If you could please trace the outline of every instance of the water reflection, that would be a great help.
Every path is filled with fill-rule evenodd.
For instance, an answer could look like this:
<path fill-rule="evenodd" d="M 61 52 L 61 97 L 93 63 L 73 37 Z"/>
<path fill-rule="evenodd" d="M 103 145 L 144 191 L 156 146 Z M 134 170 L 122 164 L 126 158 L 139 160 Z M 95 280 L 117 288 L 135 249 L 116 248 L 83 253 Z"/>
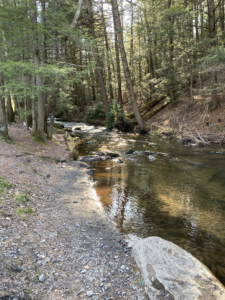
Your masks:
<path fill-rule="evenodd" d="M 214 149 L 187 149 L 175 142 L 131 134 L 125 134 L 114 132 L 107 132 L 100 129 L 86 127 L 81 131 L 86 131 L 84 142 L 79 149 L 81 155 L 92 154 L 100 150 L 108 149 L 121 155 L 125 164 L 119 164 L 115 161 L 109 160 L 91 164 L 95 171 L 93 178 L 96 183 L 95 187 L 97 196 L 111 219 L 115 222 L 121 231 L 133 237 L 158 236 L 171 241 L 188 251 L 209 267 L 218 278 L 225 284 L 225 189 L 225 168 L 224 156 L 210 153 Z M 143 154 L 143 150 L 166 153 L 168 157 L 159 153 L 155 162 L 150 162 L 147 156 Z M 125 152 L 130 149 L 138 151 L 131 155 L 126 155 Z M 85 143 L 90 139 L 94 139 L 98 142 L 94 144 Z"/>

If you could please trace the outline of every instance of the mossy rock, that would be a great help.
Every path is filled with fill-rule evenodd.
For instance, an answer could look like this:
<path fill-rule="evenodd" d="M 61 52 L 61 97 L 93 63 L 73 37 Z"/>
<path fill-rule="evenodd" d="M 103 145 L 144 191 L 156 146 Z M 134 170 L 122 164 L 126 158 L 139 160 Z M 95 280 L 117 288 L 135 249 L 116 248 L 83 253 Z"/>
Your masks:
<path fill-rule="evenodd" d="M 64 134 L 65 133 L 63 129 L 60 129 L 54 128 L 54 133 L 57 134 Z"/>
<path fill-rule="evenodd" d="M 53 127 L 59 129 L 64 129 L 64 125 L 62 124 L 54 123 Z"/>
<path fill-rule="evenodd" d="M 70 158 L 73 160 L 77 160 L 78 158 L 78 151 L 77 146 L 78 148 L 78 142 L 74 141 L 74 139 L 70 136 L 69 132 L 66 132 L 65 134 L 65 138 L 70 154 Z"/>
<path fill-rule="evenodd" d="M 72 132 L 72 129 L 70 128 L 64 128 L 64 131 L 67 132 Z"/>
<path fill-rule="evenodd" d="M 81 137 L 82 134 L 77 132 L 72 132 L 71 131 L 70 136 L 74 138 L 75 137 Z"/>

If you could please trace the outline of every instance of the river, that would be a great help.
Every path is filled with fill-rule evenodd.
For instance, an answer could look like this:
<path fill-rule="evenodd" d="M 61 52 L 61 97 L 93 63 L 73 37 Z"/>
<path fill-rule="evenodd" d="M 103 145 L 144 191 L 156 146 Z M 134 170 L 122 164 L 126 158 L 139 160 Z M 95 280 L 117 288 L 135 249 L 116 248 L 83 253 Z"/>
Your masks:
<path fill-rule="evenodd" d="M 93 177 L 94 185 L 98 199 L 104 208 L 108 216 L 116 225 L 120 231 L 127 235 L 129 240 L 151 236 L 158 236 L 178 245 L 192 254 L 209 268 L 224 285 L 225 282 L 225 155 L 218 153 L 218 148 L 186 148 L 175 140 L 158 138 L 149 136 L 129 133 L 125 134 L 117 131 L 108 131 L 101 127 L 88 126 L 76 123 L 66 123 L 66 126 L 76 126 L 81 127 L 82 143 L 79 147 L 79 155 L 84 156 L 108 149 L 112 152 L 119 153 L 124 163 L 118 163 L 116 159 L 89 163 L 95 171 Z M 147 150 L 157 153 L 155 161 L 151 162 L 143 152 Z M 136 151 L 132 155 L 125 154 L 130 148 Z"/>

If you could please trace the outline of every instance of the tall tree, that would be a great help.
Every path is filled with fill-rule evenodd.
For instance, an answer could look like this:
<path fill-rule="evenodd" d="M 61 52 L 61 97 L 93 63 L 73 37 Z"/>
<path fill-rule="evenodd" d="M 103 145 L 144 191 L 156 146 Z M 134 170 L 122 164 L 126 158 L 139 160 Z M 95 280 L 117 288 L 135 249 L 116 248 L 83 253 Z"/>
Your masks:
<path fill-rule="evenodd" d="M 101 97 L 103 104 L 105 113 L 107 114 L 109 110 L 109 108 L 106 91 L 104 79 L 102 70 L 102 66 L 101 62 L 98 48 L 96 42 L 95 26 L 92 2 L 92 0 L 87 0 L 87 7 L 88 13 L 89 25 L 90 35 L 92 36 L 93 40 L 93 49 L 94 55 L 96 62 L 96 70 L 98 82 L 100 90 Z"/>
<path fill-rule="evenodd" d="M 122 29 L 120 18 L 117 0 L 112 0 L 112 6 L 114 17 L 115 26 L 116 32 L 117 30 L 119 44 L 121 57 L 124 71 L 124 74 L 126 81 L 130 99 L 135 117 L 140 128 L 143 132 L 145 130 L 145 126 L 144 122 L 141 117 L 138 107 L 133 87 L 131 79 L 125 50 L 124 45 L 122 33 L 123 27 Z"/>

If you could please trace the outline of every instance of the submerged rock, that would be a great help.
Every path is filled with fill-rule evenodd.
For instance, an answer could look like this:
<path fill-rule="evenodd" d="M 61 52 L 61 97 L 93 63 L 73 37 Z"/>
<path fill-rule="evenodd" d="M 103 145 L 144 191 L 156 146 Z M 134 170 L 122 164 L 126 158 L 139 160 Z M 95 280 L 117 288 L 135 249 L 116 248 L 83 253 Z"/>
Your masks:
<path fill-rule="evenodd" d="M 68 127 L 63 129 L 65 130 L 63 131 L 68 132 L 72 132 L 72 129 Z"/>
<path fill-rule="evenodd" d="M 131 149 L 127 151 L 126 150 L 126 154 L 132 154 L 136 151 L 132 149 Z"/>
<path fill-rule="evenodd" d="M 96 155 L 100 156 L 104 156 L 106 154 L 102 152 L 97 152 Z"/>
<path fill-rule="evenodd" d="M 145 150 L 144 153 L 146 155 L 157 155 L 157 153 L 149 150 Z"/>
<path fill-rule="evenodd" d="M 138 266 L 142 271 L 144 279 L 146 291 L 150 299 L 159 300 L 163 299 L 172 300 L 213 300 L 225 299 L 225 288 L 213 274 L 199 261 L 189 253 L 171 242 L 162 239 L 158 237 L 151 237 L 137 241 L 133 246 L 132 253 L 136 260 Z"/>
<path fill-rule="evenodd" d="M 87 155 L 89 156 L 85 156 L 80 159 L 80 161 L 87 162 L 96 161 L 100 161 L 104 159 L 105 158 L 95 155 Z"/>
<path fill-rule="evenodd" d="M 110 157 L 111 158 L 116 158 L 120 156 L 118 153 L 106 152 L 106 155 Z"/>
<path fill-rule="evenodd" d="M 54 123 L 53 127 L 59 129 L 64 129 L 64 125 L 62 124 Z"/>
<path fill-rule="evenodd" d="M 87 174 L 92 176 L 94 174 L 94 170 L 90 170 L 86 172 Z"/>
<path fill-rule="evenodd" d="M 117 161 L 117 163 L 125 163 L 122 161 L 123 160 L 119 158 Z"/>
<path fill-rule="evenodd" d="M 152 162 L 156 160 L 156 158 L 152 155 L 149 155 L 148 157 L 150 162 L 151 161 Z"/>
<path fill-rule="evenodd" d="M 81 133 L 75 132 L 71 132 L 70 135 L 72 137 L 81 137 Z"/>

